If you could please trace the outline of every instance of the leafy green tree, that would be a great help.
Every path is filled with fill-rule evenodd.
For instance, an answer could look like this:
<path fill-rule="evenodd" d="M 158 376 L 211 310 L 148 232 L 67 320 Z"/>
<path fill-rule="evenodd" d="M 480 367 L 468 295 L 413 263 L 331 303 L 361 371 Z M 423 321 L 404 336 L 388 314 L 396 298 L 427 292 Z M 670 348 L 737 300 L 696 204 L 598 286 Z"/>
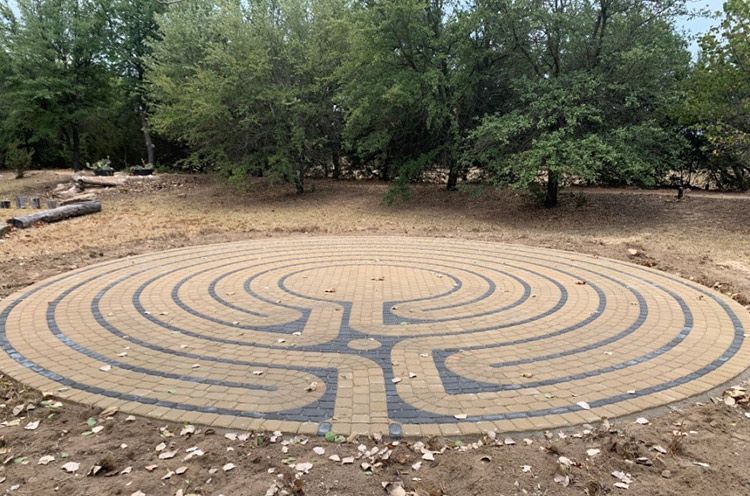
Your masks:
<path fill-rule="evenodd" d="M 15 136 L 28 145 L 64 149 L 70 153 L 73 167 L 79 169 L 82 164 L 82 150 L 87 141 L 94 143 L 101 138 L 96 135 L 112 103 L 113 83 L 105 61 L 106 36 L 104 11 L 105 3 L 93 0 L 17 0 L 18 17 L 9 7 L 6 1 L 0 2 L 0 10 L 5 50 L 10 60 L 10 75 L 6 78 L 0 104 L 6 113 L 4 127 L 14 129 Z"/>
<path fill-rule="evenodd" d="M 292 183 L 298 192 L 304 192 L 304 178 L 312 168 L 338 164 L 340 141 L 337 136 L 341 119 L 331 98 L 336 89 L 332 71 L 338 55 L 321 54 L 322 49 L 334 49 L 326 44 L 343 42 L 335 21 L 345 3 L 332 0 L 316 2 L 300 0 L 261 0 L 247 4 L 234 1 L 210 2 L 199 0 L 178 3 L 161 17 L 162 38 L 155 43 L 148 77 L 154 109 L 153 124 L 159 131 L 188 145 L 192 153 L 187 161 L 192 167 L 216 166 L 239 179 L 251 174 L 261 174 Z"/>
<path fill-rule="evenodd" d="M 8 33 L 5 25 L 0 25 L 0 95 L 7 94 L 10 89 L 10 83 L 12 74 L 11 67 L 11 62 L 7 37 Z M 5 150 L 13 138 L 13 131 L 8 124 L 10 111 L 8 107 L 9 101 L 5 98 L 0 98 L 0 167 L 4 167 L 5 163 Z M 0 4 L 0 9 L 5 8 Z M 5 16 L 0 15 L 0 19 Z"/>
<path fill-rule="evenodd" d="M 115 70 L 120 79 L 128 101 L 128 108 L 136 117 L 140 125 L 146 152 L 146 163 L 155 164 L 155 146 L 150 127 L 145 81 L 146 71 L 146 59 L 150 56 L 152 43 L 159 39 L 159 27 L 157 21 L 157 16 L 167 10 L 168 3 L 154 0 L 113 0 L 107 11 L 109 54 Z"/>
<path fill-rule="evenodd" d="M 22 147 L 21 143 L 17 142 L 13 142 L 7 145 L 5 153 L 5 162 L 10 169 L 14 170 L 16 179 L 21 179 L 24 177 L 26 170 L 32 165 L 33 150 L 26 149 Z"/>
<path fill-rule="evenodd" d="M 506 19 L 496 41 L 496 46 L 507 46 L 522 56 L 523 62 L 517 64 L 517 75 L 513 78 L 512 109 L 487 116 L 472 134 L 473 145 L 465 157 L 467 161 L 491 167 L 498 182 L 532 190 L 543 185 L 544 205 L 550 208 L 557 204 L 560 184 L 574 178 L 592 181 L 613 180 L 651 184 L 656 181 L 661 168 L 672 166 L 679 156 L 682 144 L 669 120 L 668 108 L 675 96 L 677 85 L 687 72 L 689 59 L 683 40 L 675 33 L 669 21 L 683 9 L 679 1 L 648 2 L 629 0 L 526 0 L 514 2 L 499 2 L 499 11 Z"/>
<path fill-rule="evenodd" d="M 687 85 L 688 97 L 679 111 L 684 123 L 692 126 L 693 133 L 702 138 L 702 148 L 705 153 L 702 168 L 721 188 L 750 189 L 750 3 L 740 0 L 728 0 L 724 5 L 724 17 L 720 25 L 714 28 L 700 40 L 701 52 L 696 69 Z"/>
<path fill-rule="evenodd" d="M 460 71 L 459 48 L 463 39 L 458 20 L 462 14 L 459 2 L 448 0 L 372 0 L 364 2 L 355 12 L 350 54 L 342 70 L 343 85 L 340 100 L 346 114 L 344 135 L 350 149 L 357 157 L 379 169 L 381 178 L 386 179 L 396 176 L 399 191 L 404 192 L 409 182 L 418 179 L 425 170 L 436 165 L 449 170 L 447 189 L 455 189 L 460 171 L 457 160 L 461 138 L 459 103 L 463 92 L 456 86 L 461 80 L 457 75 Z"/>

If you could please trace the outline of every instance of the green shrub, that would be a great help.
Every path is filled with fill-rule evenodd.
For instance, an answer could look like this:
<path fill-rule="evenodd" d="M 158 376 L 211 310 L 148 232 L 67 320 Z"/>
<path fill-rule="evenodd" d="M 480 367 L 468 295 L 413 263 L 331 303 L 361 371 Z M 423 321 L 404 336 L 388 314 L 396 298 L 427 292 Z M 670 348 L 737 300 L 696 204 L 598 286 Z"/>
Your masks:
<path fill-rule="evenodd" d="M 15 171 L 17 180 L 23 178 L 26 170 L 31 166 L 34 151 L 29 149 L 23 148 L 19 142 L 12 142 L 7 147 L 5 153 L 5 160 L 7 165 L 10 169 Z"/>

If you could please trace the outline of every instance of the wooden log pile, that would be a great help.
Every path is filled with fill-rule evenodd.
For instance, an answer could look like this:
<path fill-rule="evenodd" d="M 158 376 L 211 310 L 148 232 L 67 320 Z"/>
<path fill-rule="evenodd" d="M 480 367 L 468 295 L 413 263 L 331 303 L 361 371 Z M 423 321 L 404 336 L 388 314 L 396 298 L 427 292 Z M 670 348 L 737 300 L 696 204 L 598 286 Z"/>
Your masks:
<path fill-rule="evenodd" d="M 47 199 L 48 209 L 27 215 L 22 215 L 8 219 L 6 226 L 0 223 L 0 238 L 9 233 L 14 227 L 18 229 L 25 229 L 41 223 L 52 223 L 79 216 L 100 212 L 102 208 L 101 204 L 96 195 L 96 191 L 106 188 L 111 188 L 121 186 L 127 182 L 128 178 L 123 176 L 103 177 L 91 176 L 77 173 L 72 176 L 71 182 L 58 184 L 53 194 L 59 199 Z M 15 203 L 18 208 L 25 208 L 29 206 L 36 209 L 42 208 L 42 199 L 38 197 L 27 198 L 23 196 L 15 197 Z M 0 199 L 0 208 L 11 208 L 11 201 L 6 199 Z"/>
<path fill-rule="evenodd" d="M 113 176 L 109 177 L 101 176 L 90 176 L 77 173 L 72 176 L 71 183 L 62 183 L 58 185 L 54 192 L 55 196 L 65 199 L 71 199 L 85 194 L 88 195 L 101 189 L 112 188 L 125 185 L 129 177 L 121 176 Z"/>

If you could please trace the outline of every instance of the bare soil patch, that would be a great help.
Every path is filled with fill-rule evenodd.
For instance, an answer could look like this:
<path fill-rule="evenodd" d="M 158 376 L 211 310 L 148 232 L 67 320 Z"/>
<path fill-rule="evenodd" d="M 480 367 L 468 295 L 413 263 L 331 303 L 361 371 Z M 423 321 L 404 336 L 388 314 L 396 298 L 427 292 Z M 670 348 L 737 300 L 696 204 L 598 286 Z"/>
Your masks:
<path fill-rule="evenodd" d="M 396 446 L 370 439 L 351 439 L 341 443 L 283 437 L 272 442 L 270 433 L 251 433 L 245 441 L 197 426 L 194 434 L 179 435 L 183 427 L 139 418 L 129 422 L 122 413 L 103 420 L 96 409 L 68 403 L 57 406 L 53 391 L 48 399 L 5 378 L 0 384 L 0 418 L 7 424 L 1 428 L 0 490 L 21 494 L 178 494 L 265 494 L 275 484 L 277 494 L 320 495 L 388 495 L 381 483 L 396 482 L 419 495 L 507 495 L 620 494 L 657 495 L 750 494 L 750 460 L 744 455 L 750 443 L 750 420 L 744 414 L 744 407 L 706 400 L 657 417 L 649 414 L 649 425 L 639 425 L 629 419 L 570 432 L 515 436 L 511 445 L 500 432 L 496 439 L 408 440 Z M 175 247 L 265 236 L 336 234 L 399 234 L 504 241 L 569 250 L 636 262 L 690 278 L 726 293 L 744 305 L 750 305 L 750 195 L 690 194 L 682 202 L 661 191 L 576 189 L 563 195 L 561 208 L 547 212 L 526 196 L 469 185 L 452 194 L 432 185 L 417 185 L 410 201 L 389 207 L 381 202 L 388 185 L 372 182 L 313 181 L 314 191 L 301 196 L 258 179 L 237 189 L 212 176 L 160 175 L 100 193 L 104 213 L 11 233 L 0 241 L 0 298 L 54 274 L 103 260 Z M 0 199 L 20 194 L 44 197 L 72 173 L 64 171 L 33 172 L 20 181 L 7 172 L 0 175 Z M 388 458 L 361 456 L 360 446 L 393 450 Z M 630 474 L 629 489 L 616 488 L 613 472 Z M 297 477 L 293 465 L 313 463 L 309 473 Z M 328 456 L 356 457 L 350 466 L 329 460 Z M 183 461 L 192 446 L 197 446 L 206 454 Z M 81 466 L 71 474 L 60 468 L 70 461 Z M 436 460 L 422 460 L 420 441 Z M 164 451 L 178 451 L 173 458 L 159 459 Z M 92 434 L 91 417 L 103 428 Z M 55 460 L 39 466 L 43 456 L 55 456 Z M 85 476 L 94 465 L 102 467 L 95 475 Z M 0 211 L 7 218 L 19 212 L 14 209 Z M 317 455 L 312 448 L 324 447 L 325 455 Z M 24 428 L 38 419 L 37 429 Z M 361 463 L 375 466 L 363 471 Z M 560 455 L 573 463 L 560 463 Z"/>

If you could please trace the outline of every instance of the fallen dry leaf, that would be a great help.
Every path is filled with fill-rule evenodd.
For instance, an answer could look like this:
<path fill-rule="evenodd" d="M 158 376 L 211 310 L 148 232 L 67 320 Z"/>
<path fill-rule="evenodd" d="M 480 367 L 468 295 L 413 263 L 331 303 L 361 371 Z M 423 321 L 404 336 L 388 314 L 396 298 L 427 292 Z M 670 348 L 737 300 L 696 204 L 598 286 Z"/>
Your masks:
<path fill-rule="evenodd" d="M 161 459 L 170 459 L 174 457 L 177 453 L 176 449 L 175 451 L 166 451 L 159 454 L 158 458 Z"/>
<path fill-rule="evenodd" d="M 119 410 L 119 408 L 115 406 L 112 406 L 105 409 L 101 412 L 99 416 L 105 418 L 114 416 Z"/>
<path fill-rule="evenodd" d="M 193 425 L 188 424 L 184 426 L 180 432 L 180 436 L 182 436 L 191 435 L 195 433 L 196 429 L 197 428 Z"/>
<path fill-rule="evenodd" d="M 570 483 L 570 480 L 569 476 L 560 474 L 555 474 L 553 481 L 565 487 L 568 487 Z"/>

